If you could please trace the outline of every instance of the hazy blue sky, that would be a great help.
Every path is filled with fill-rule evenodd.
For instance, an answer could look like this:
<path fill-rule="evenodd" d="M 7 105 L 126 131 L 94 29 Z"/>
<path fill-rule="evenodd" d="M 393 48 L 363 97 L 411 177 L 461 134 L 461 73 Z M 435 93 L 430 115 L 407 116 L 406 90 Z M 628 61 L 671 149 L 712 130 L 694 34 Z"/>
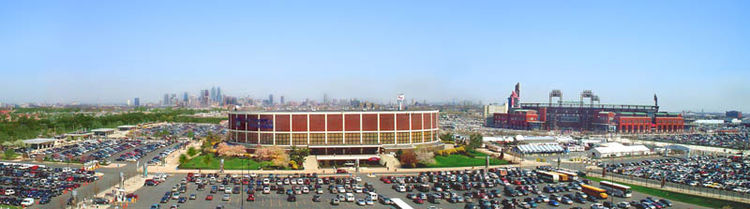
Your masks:
<path fill-rule="evenodd" d="M 0 102 L 50 102 L 121 103 L 136 96 L 148 102 L 158 101 L 165 92 L 197 94 L 198 90 L 217 85 L 230 95 L 264 97 L 271 93 L 295 100 L 307 98 L 321 100 L 323 93 L 340 98 L 355 97 L 387 102 L 403 91 L 407 97 L 430 102 L 467 99 L 502 103 L 516 82 L 522 82 L 522 101 L 546 101 L 550 89 L 561 89 L 566 99 L 575 100 L 583 89 L 591 89 L 606 103 L 650 104 L 654 93 L 658 94 L 662 108 L 672 111 L 689 110 L 723 111 L 729 109 L 749 111 L 750 91 L 750 1 L 432 1 L 300 1 L 296 2 L 252 1 L 1 1 L 0 9 Z"/>

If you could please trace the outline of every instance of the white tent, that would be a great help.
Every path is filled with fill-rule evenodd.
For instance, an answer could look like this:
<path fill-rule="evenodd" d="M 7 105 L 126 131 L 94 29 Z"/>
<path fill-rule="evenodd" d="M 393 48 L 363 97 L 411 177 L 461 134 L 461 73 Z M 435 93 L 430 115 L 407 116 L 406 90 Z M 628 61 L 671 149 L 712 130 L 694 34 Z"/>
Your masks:
<path fill-rule="evenodd" d="M 626 146 L 619 143 L 606 143 L 601 146 L 593 149 L 592 152 L 595 157 L 612 157 L 632 155 L 645 155 L 651 153 L 650 149 L 643 145 L 634 145 Z"/>

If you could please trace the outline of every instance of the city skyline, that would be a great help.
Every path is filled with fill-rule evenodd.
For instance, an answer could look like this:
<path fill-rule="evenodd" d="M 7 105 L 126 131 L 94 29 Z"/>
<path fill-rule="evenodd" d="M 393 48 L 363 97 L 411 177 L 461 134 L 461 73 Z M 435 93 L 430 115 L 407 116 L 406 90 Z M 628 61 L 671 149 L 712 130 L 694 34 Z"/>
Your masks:
<path fill-rule="evenodd" d="M 744 12 L 750 5 L 745 1 L 699 2 L 670 1 L 660 2 L 637 1 L 624 3 L 587 1 L 571 2 L 486 2 L 475 4 L 440 2 L 411 2 L 392 7 L 392 3 L 327 2 L 286 4 L 249 2 L 224 2 L 220 4 L 135 2 L 97 2 L 82 6 L 51 2 L 9 2 L 0 7 L 0 21 L 8 30 L 1 32 L 0 68 L 6 77 L 0 86 L 0 103 L 83 103 L 122 104 L 138 96 L 141 104 L 160 101 L 165 93 L 195 95 L 212 86 L 221 86 L 223 95 L 263 99 L 272 94 L 287 101 L 321 100 L 325 96 L 331 98 L 358 98 L 381 103 L 395 102 L 398 93 L 406 93 L 406 98 L 434 103 L 464 100 L 503 103 L 514 84 L 519 81 L 524 87 L 521 102 L 546 102 L 550 90 L 561 89 L 565 99 L 576 101 L 580 91 L 591 90 L 600 96 L 602 103 L 652 104 L 652 94 L 658 94 L 660 106 L 669 111 L 685 110 L 715 112 L 730 110 L 748 111 L 750 88 L 746 83 L 750 73 L 746 57 L 750 56 L 750 43 L 745 39 L 750 33 L 749 15 Z"/>

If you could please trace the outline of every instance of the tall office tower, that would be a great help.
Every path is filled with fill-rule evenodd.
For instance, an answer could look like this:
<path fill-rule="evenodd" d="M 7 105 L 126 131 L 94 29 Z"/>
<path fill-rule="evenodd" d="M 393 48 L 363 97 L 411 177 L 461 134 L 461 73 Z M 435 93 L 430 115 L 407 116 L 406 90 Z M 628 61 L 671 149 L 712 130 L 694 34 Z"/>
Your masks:
<path fill-rule="evenodd" d="M 273 94 L 269 94 L 268 102 L 270 106 L 271 104 L 271 106 L 274 105 L 273 96 Z"/>
<path fill-rule="evenodd" d="M 126 105 L 127 106 L 131 106 L 131 100 L 127 100 Z M 0 106 L 1 106 L 1 105 L 0 104 Z"/>
<path fill-rule="evenodd" d="M 167 93 L 168 94 L 164 94 L 162 104 L 165 105 L 169 105 L 169 94 Z"/>
<path fill-rule="evenodd" d="M 285 100 L 284 96 L 280 96 L 280 104 L 283 105 L 285 104 Z"/>
<path fill-rule="evenodd" d="M 138 107 L 139 105 L 140 107 L 140 102 L 138 97 L 135 97 L 134 100 L 134 106 Z"/>
<path fill-rule="evenodd" d="M 220 102 L 222 101 L 222 95 L 220 87 L 217 87 L 215 101 Z"/>
<path fill-rule="evenodd" d="M 329 103 L 329 99 L 327 94 L 324 93 L 323 98 L 323 102 L 324 104 L 328 104 Z"/>
<path fill-rule="evenodd" d="M 178 103 L 177 96 L 176 94 L 171 94 L 170 98 L 169 102 L 170 100 L 170 105 L 176 105 Z"/>
<path fill-rule="evenodd" d="M 209 97 L 211 101 L 217 101 L 215 100 L 216 96 L 216 87 L 212 87 L 210 91 L 210 93 Z"/>
<path fill-rule="evenodd" d="M 182 101 L 183 101 L 184 104 L 188 104 L 189 102 L 189 97 L 188 92 L 184 92 Z"/>
<path fill-rule="evenodd" d="M 205 89 L 207 90 L 202 90 L 200 96 L 199 95 L 200 104 L 201 106 L 205 106 L 208 105 L 209 95 L 209 90 Z"/>

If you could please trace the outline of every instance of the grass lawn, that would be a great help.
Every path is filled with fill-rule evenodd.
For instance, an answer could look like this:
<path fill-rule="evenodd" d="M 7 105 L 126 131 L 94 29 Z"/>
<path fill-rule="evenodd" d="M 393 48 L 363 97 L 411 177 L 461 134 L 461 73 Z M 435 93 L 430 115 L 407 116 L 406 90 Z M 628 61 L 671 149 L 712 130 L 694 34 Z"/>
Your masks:
<path fill-rule="evenodd" d="M 252 159 L 246 159 L 231 157 L 233 158 L 224 158 L 224 170 L 257 170 L 263 167 L 267 167 L 272 166 L 272 163 L 267 161 L 261 162 L 256 161 Z M 204 154 L 199 156 L 191 159 L 187 162 L 179 166 L 179 168 L 184 169 L 220 169 L 220 157 L 215 157 L 207 164 L 203 162 Z"/>
<path fill-rule="evenodd" d="M 615 182 L 624 185 L 630 186 L 632 190 L 638 192 L 650 195 L 681 202 L 712 208 L 721 208 L 724 206 L 730 206 L 735 209 L 742 208 L 750 208 L 750 204 L 743 203 L 712 198 L 688 194 L 679 193 L 675 192 L 652 188 L 636 185 L 628 184 L 620 182 Z M 587 176 L 586 178 L 597 182 L 605 180 L 601 178 Z"/>
<path fill-rule="evenodd" d="M 429 168 L 454 167 L 482 166 L 486 165 L 485 164 L 485 158 L 486 154 L 479 152 L 474 151 L 470 151 L 469 154 L 475 157 L 459 154 L 454 154 L 446 156 L 435 156 L 435 163 L 425 166 Z M 501 165 L 508 164 L 507 160 L 503 160 L 494 158 L 490 158 L 490 165 Z"/>

